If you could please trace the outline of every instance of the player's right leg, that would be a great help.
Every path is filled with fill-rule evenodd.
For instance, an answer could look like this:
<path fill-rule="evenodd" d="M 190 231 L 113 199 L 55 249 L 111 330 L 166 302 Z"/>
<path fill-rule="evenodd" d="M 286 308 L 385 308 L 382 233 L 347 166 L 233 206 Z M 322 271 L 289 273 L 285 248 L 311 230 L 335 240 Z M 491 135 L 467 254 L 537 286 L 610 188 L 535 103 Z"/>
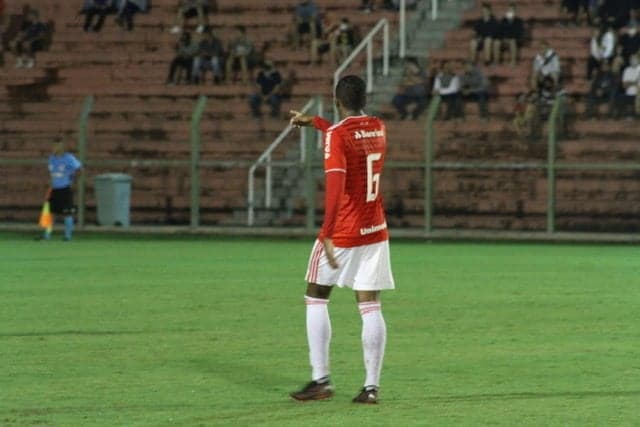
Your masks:
<path fill-rule="evenodd" d="M 309 349 L 309 358 L 312 371 L 311 381 L 298 391 L 291 393 L 291 397 L 299 401 L 320 400 L 330 398 L 333 394 L 333 389 L 330 383 L 329 368 L 329 349 L 331 337 L 331 326 L 328 309 L 329 296 L 333 287 L 309 283 L 305 295 L 307 336 Z"/>

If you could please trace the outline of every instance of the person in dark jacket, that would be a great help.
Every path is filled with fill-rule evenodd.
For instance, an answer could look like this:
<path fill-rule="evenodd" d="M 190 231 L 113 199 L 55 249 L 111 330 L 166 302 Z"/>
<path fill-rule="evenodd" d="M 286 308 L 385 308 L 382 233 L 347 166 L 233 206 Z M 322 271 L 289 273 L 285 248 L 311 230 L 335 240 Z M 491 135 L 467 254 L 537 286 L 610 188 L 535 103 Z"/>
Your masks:
<path fill-rule="evenodd" d="M 498 22 L 495 18 L 492 12 L 491 6 L 486 3 L 482 3 L 482 16 L 474 25 L 474 30 L 475 34 L 470 43 L 470 59 L 474 64 L 477 60 L 478 52 L 483 51 L 483 59 L 486 64 L 491 63 L 492 57 L 493 42 L 499 34 L 500 30 L 500 26 Z"/>
<path fill-rule="evenodd" d="M 603 62 L 591 82 L 591 87 L 586 99 L 586 114 L 588 118 L 596 116 L 596 109 L 597 105 L 603 102 L 607 102 L 608 106 L 608 115 L 612 117 L 615 113 L 615 102 L 617 94 L 617 90 L 620 84 L 619 78 L 612 72 L 611 67 L 608 62 Z"/>
<path fill-rule="evenodd" d="M 498 63 L 501 61 L 501 52 L 506 49 L 509 53 L 509 61 L 510 65 L 515 66 L 517 62 L 519 46 L 522 46 L 524 39 L 524 25 L 522 19 L 516 15 L 516 7 L 514 3 L 511 3 L 504 17 L 500 23 L 499 29 L 499 33 L 494 41 L 494 47 L 493 60 Z"/>

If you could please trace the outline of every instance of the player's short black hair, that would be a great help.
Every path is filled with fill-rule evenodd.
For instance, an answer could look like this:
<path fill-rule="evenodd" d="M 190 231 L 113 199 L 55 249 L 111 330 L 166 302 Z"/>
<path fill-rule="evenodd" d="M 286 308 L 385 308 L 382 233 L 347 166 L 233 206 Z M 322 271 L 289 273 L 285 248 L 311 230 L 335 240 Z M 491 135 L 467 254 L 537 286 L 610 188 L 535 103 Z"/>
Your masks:
<path fill-rule="evenodd" d="M 366 104 L 366 84 L 360 77 L 353 75 L 349 75 L 340 79 L 335 89 L 335 96 L 345 108 L 354 111 L 358 111 L 364 108 Z"/>

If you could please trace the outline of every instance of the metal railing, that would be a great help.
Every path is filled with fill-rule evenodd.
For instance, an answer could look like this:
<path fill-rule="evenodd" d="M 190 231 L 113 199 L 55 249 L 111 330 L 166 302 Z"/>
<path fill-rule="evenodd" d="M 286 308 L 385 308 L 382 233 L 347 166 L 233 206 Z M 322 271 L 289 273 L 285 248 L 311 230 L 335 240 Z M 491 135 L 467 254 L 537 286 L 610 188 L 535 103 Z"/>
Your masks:
<path fill-rule="evenodd" d="M 354 49 L 351 53 L 334 72 L 333 85 L 334 89 L 339 80 L 341 75 L 354 61 L 362 51 L 366 48 L 366 59 L 367 63 L 366 68 L 366 81 L 367 93 L 373 92 L 373 38 L 382 31 L 383 34 L 382 61 L 383 59 L 382 70 L 383 77 L 389 75 L 389 23 L 387 19 L 383 18 L 376 24 Z M 334 105 L 334 118 L 338 117 L 337 109 Z"/>
<path fill-rule="evenodd" d="M 295 128 L 289 124 L 250 167 L 248 173 L 247 217 L 247 226 L 253 226 L 255 222 L 256 199 L 255 188 L 255 174 L 258 167 L 265 166 L 265 206 L 268 210 L 272 206 L 273 170 L 274 167 L 287 167 L 300 165 L 312 156 L 308 148 L 307 132 L 300 132 L 300 160 L 296 162 L 289 161 L 273 162 L 272 157 L 273 152 L 278 148 L 285 139 Z M 322 98 L 318 96 L 309 100 L 299 112 L 306 114 L 310 112 L 315 108 L 319 116 L 323 114 L 323 103 Z M 321 135 L 318 131 L 316 134 L 318 143 L 320 141 Z"/>

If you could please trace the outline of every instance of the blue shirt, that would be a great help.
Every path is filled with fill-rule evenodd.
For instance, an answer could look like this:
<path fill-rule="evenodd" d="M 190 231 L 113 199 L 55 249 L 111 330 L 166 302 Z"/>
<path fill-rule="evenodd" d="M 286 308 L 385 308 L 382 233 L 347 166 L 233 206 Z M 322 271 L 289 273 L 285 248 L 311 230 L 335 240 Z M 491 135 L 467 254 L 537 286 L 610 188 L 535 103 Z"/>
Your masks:
<path fill-rule="evenodd" d="M 65 153 L 61 156 L 51 155 L 48 160 L 48 167 L 51 178 L 51 185 L 54 190 L 71 186 L 75 172 L 82 166 L 75 156 L 69 153 Z"/>

